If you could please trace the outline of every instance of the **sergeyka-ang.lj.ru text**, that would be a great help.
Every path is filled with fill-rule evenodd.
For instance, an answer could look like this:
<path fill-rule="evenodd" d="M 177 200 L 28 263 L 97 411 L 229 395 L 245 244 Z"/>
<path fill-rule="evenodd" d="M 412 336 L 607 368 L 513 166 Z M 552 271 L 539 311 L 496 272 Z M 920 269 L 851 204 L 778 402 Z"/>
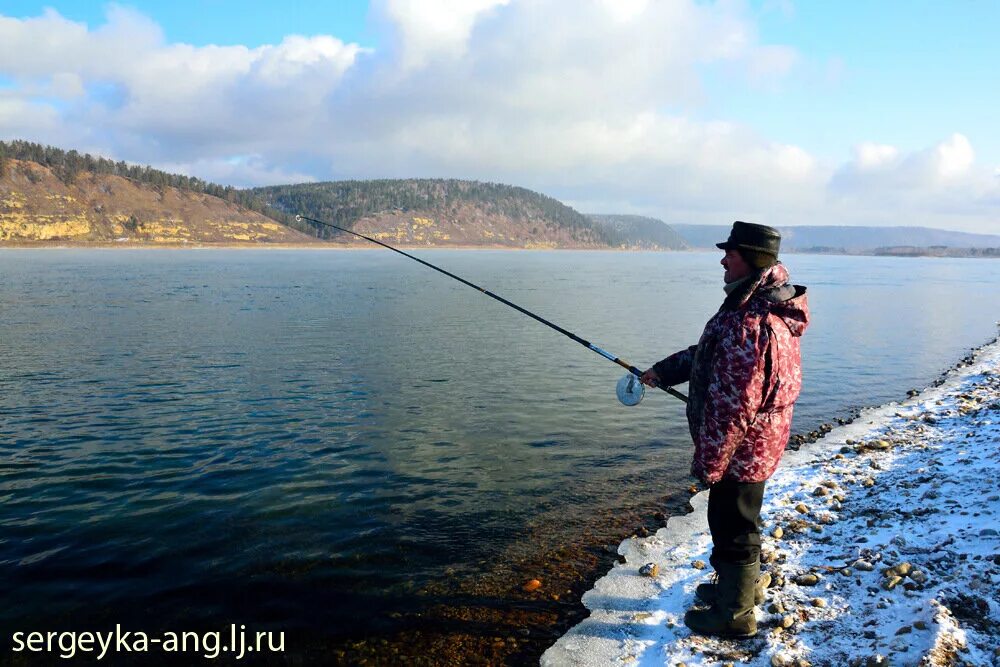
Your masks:
<path fill-rule="evenodd" d="M 192 653 L 208 659 L 223 657 L 239 660 L 246 656 L 261 652 L 280 653 L 285 651 L 285 632 L 260 631 L 248 632 L 245 625 L 231 624 L 227 631 L 192 632 L 188 631 L 176 632 L 169 631 L 152 634 L 140 631 L 125 631 L 117 624 L 114 631 L 20 631 L 12 634 L 13 653 L 25 652 L 57 654 L 61 658 L 87 657 L 99 660 L 110 654 L 133 654 L 161 652 L 171 654 Z"/>

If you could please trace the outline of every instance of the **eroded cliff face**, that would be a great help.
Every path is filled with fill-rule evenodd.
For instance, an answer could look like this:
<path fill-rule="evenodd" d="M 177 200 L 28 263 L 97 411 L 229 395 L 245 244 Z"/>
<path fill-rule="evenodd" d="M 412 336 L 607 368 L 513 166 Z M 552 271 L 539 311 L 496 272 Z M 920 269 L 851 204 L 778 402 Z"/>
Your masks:
<path fill-rule="evenodd" d="M 8 245 L 53 243 L 79 245 L 129 244 L 160 245 L 265 243 L 315 244 L 319 241 L 252 211 L 210 195 L 142 184 L 117 176 L 83 172 L 68 184 L 61 181 L 47 168 L 37 163 L 8 159 L 0 180 L 0 243 Z"/>

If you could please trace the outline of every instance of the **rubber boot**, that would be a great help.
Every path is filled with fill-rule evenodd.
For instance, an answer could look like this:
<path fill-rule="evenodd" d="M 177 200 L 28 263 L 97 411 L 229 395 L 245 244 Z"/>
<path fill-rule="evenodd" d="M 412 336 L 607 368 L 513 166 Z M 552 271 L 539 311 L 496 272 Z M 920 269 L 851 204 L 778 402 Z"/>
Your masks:
<path fill-rule="evenodd" d="M 689 610 L 685 616 L 685 625 L 696 634 L 738 638 L 746 638 L 756 636 L 757 628 L 754 607 L 754 593 L 760 569 L 759 561 L 743 565 L 721 562 L 715 564 L 718 580 L 716 587 L 716 601 L 710 608 Z"/>
<path fill-rule="evenodd" d="M 717 597 L 717 575 L 715 575 L 712 582 L 699 584 L 696 588 L 696 596 L 701 600 L 711 605 L 714 605 Z M 770 573 L 763 573 L 758 578 L 754 590 L 754 604 L 758 606 L 764 603 L 766 596 L 766 590 L 770 585 L 771 577 Z"/>

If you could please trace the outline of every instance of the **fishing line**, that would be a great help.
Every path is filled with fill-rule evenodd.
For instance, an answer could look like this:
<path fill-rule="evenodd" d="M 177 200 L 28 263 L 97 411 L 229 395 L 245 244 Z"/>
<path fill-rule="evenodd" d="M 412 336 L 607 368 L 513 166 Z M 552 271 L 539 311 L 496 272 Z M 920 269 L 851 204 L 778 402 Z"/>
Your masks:
<path fill-rule="evenodd" d="M 618 383 L 616 390 L 619 400 L 626 405 L 636 405 L 641 401 L 644 391 L 644 386 L 638 379 L 643 373 L 635 366 L 596 346 L 576 335 L 522 307 L 431 263 L 368 236 L 305 215 L 297 214 L 295 218 L 297 222 L 306 221 L 348 233 L 371 242 L 407 257 L 479 291 L 484 294 L 559 332 L 612 362 L 628 370 L 629 374 L 623 377 Z M 657 385 L 660 389 L 685 402 L 688 400 L 686 396 L 670 387 Z"/>

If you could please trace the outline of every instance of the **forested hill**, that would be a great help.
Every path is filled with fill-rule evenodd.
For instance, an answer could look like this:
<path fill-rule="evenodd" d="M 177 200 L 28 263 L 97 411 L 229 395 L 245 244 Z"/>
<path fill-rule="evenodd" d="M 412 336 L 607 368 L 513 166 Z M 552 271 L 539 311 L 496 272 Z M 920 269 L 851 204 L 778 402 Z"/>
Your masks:
<path fill-rule="evenodd" d="M 651 250 L 681 250 L 686 249 L 690 246 L 681 235 L 663 221 L 655 218 L 633 215 L 588 215 L 589 218 L 611 230 L 617 234 L 624 244 L 631 248 Z"/>
<path fill-rule="evenodd" d="M 0 243 L 7 245 L 121 245 L 252 244 L 267 243 L 314 244 L 319 241 L 263 215 L 261 206 L 234 188 L 214 185 L 193 178 L 26 142 L 0 142 Z"/>
<path fill-rule="evenodd" d="M 343 181 L 256 188 L 250 191 L 266 205 L 288 215 L 303 214 L 395 244 L 449 246 L 566 247 L 586 248 L 617 247 L 624 243 L 618 233 L 598 224 L 555 199 L 521 187 L 476 181 L 433 179 L 405 179 L 399 180 Z M 340 241 L 352 241 L 347 235 L 324 227 L 319 234 Z"/>

